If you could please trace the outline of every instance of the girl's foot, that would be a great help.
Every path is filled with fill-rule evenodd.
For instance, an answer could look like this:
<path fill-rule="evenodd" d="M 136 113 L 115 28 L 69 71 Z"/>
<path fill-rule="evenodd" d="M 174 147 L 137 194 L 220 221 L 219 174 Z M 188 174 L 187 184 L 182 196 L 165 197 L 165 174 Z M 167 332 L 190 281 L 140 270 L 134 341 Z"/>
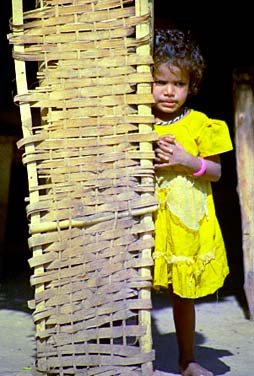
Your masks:
<path fill-rule="evenodd" d="M 182 373 L 183 376 L 213 376 L 215 375 L 211 372 L 200 366 L 198 363 L 194 362 L 190 362 L 187 367 Z"/>

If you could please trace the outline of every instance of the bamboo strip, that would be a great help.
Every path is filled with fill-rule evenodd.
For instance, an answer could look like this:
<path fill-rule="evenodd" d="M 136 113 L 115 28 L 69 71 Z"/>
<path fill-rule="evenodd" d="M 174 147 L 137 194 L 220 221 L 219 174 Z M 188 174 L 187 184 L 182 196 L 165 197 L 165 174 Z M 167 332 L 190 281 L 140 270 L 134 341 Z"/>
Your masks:
<path fill-rule="evenodd" d="M 30 224 L 29 227 L 29 233 L 32 234 L 41 233 L 58 229 L 66 229 L 72 227 L 77 227 L 77 228 L 86 226 L 90 226 L 97 223 L 108 220 L 113 219 L 115 215 L 113 214 L 109 214 L 98 217 L 100 216 L 94 215 L 92 218 L 84 220 L 63 220 L 56 222 L 46 222 L 34 225 Z M 117 216 L 120 218 L 130 215 L 134 216 L 138 216 L 143 215 L 147 213 L 151 213 L 155 211 L 158 205 L 150 206 L 150 209 L 143 208 L 141 209 L 134 209 L 129 212 L 123 212 Z M 152 225 L 148 229 L 152 229 Z"/>
<path fill-rule="evenodd" d="M 82 12 L 77 18 L 74 14 L 66 15 L 68 16 L 62 15 L 58 17 L 50 18 L 45 18 L 43 27 L 46 32 L 48 27 L 54 27 L 49 29 L 50 33 L 54 32 L 54 28 L 61 25 L 61 29 L 56 29 L 62 32 L 66 32 L 74 30 L 83 30 L 83 24 L 85 25 L 89 23 L 89 31 L 91 28 L 91 23 L 96 22 L 96 27 L 104 29 L 108 22 L 114 28 L 116 23 L 122 25 L 123 19 L 126 19 L 126 26 L 133 26 L 133 16 L 135 16 L 134 8 L 123 8 L 120 15 L 118 10 L 113 9 L 110 11 L 111 19 L 107 21 L 108 10 L 102 10 L 99 14 L 91 12 L 86 12 L 84 17 Z M 36 32 L 36 27 L 40 28 L 40 22 L 42 9 L 36 9 L 26 13 L 24 20 L 32 19 L 32 21 L 27 21 L 24 26 L 24 30 L 28 29 L 33 28 L 33 32 Z M 12 24 L 13 30 L 16 26 Z M 36 20 L 37 17 L 39 20 Z M 102 22 L 100 23 L 100 19 Z M 76 23 L 78 20 L 78 24 Z"/>

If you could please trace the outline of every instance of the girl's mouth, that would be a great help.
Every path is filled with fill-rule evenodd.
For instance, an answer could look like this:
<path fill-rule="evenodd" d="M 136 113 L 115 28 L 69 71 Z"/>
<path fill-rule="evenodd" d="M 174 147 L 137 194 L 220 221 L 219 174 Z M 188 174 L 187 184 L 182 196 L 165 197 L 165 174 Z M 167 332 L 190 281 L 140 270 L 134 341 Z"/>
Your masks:
<path fill-rule="evenodd" d="M 161 102 L 162 104 L 162 106 L 171 108 L 176 106 L 176 103 L 175 102 L 171 102 L 165 101 L 166 102 Z"/>

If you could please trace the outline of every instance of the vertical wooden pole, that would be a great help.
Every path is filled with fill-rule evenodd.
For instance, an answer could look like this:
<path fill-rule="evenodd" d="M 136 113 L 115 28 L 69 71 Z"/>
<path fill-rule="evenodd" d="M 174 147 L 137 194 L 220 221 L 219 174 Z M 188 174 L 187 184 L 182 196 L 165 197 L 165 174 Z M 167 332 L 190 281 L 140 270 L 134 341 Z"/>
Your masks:
<path fill-rule="evenodd" d="M 235 117 L 235 136 L 236 154 L 238 185 L 238 193 L 240 202 L 242 225 L 242 237 L 244 260 L 243 259 L 244 269 L 244 288 L 248 304 L 250 319 L 254 321 L 254 98 L 253 89 L 254 75 L 247 72 L 235 72 L 234 77 L 234 95 Z"/>
<path fill-rule="evenodd" d="M 152 16 L 149 25 L 149 23 L 141 24 L 136 27 L 136 37 L 141 38 L 149 34 L 153 34 L 153 1 L 145 0 L 136 0 L 135 4 L 136 10 L 136 15 L 138 16 L 146 14 L 150 11 Z M 140 320 L 146 329 L 146 335 L 142 336 L 141 341 L 141 346 L 144 352 L 150 352 L 152 349 L 151 318 L 151 312 L 143 310 L 140 314 Z M 137 48 L 137 53 L 141 55 L 150 56 L 152 52 L 151 43 L 150 44 L 144 45 Z M 137 93 L 151 93 L 151 85 L 143 83 L 137 86 Z M 139 114 L 146 115 L 151 115 L 151 105 L 139 105 L 138 110 Z M 139 124 L 139 131 L 142 133 L 150 133 L 152 130 L 150 124 Z M 146 364 L 142 370 L 142 374 L 147 375 L 151 375 L 153 371 L 153 367 L 152 364 Z M 153 147 L 151 143 L 142 142 L 140 146 L 141 151 L 153 151 Z M 143 289 L 141 293 L 141 298 L 147 300 L 151 300 L 151 293 L 149 289 L 145 290 Z M 140 164 L 144 167 L 152 167 L 154 161 L 142 159 Z M 147 65 L 142 65 L 137 68 L 138 72 L 149 72 L 151 68 Z M 150 268 L 142 268 L 142 276 L 151 276 L 151 272 Z M 151 249 L 147 249 L 143 251 L 142 257 L 146 258 L 151 257 Z M 148 224 L 152 222 L 152 215 L 149 214 L 144 216 L 143 220 Z M 152 234 L 143 234 L 144 239 L 150 238 Z M 152 181 L 146 183 L 154 184 Z M 142 178 L 145 179 L 152 179 L 150 178 Z"/>
<path fill-rule="evenodd" d="M 27 168 L 28 186 L 30 191 L 29 196 L 30 203 L 39 202 L 39 197 L 38 190 L 32 188 L 38 186 L 38 179 L 36 166 L 36 162 L 27 163 Z M 28 91 L 25 61 L 18 60 L 14 58 L 14 63 L 16 76 L 17 94 L 26 94 Z M 33 132 L 32 114 L 31 113 L 30 104 L 26 103 L 20 103 L 19 106 L 22 125 L 22 132 L 24 138 L 32 136 Z M 23 33 L 23 4 L 22 0 L 12 0 L 12 22 L 14 26 L 13 34 L 19 35 L 19 33 Z M 35 224 L 40 222 L 40 214 L 33 214 L 30 219 L 31 225 Z M 34 144 L 32 143 L 25 146 L 25 152 L 28 154 L 34 152 Z M 14 52 L 24 52 L 24 45 L 14 45 L 13 50 Z M 41 255 L 42 251 L 40 247 L 34 247 L 33 252 L 33 256 Z M 34 271 L 34 275 L 39 275 L 43 273 L 43 267 L 37 267 Z M 37 325 L 36 329 L 43 332 L 44 325 L 44 321 L 42 325 Z M 36 287 L 36 292 L 42 291 L 44 288 L 43 284 Z"/>

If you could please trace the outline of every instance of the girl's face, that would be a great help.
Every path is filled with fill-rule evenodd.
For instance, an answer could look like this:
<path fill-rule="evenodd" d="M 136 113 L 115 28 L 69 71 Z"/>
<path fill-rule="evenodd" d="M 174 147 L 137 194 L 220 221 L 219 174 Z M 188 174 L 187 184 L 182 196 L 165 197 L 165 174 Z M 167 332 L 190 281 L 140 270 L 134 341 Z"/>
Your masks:
<path fill-rule="evenodd" d="M 165 63 L 157 66 L 154 72 L 153 94 L 155 101 L 154 108 L 155 116 L 163 118 L 169 118 L 176 115 L 180 111 L 186 100 L 188 96 L 189 88 L 189 77 L 188 73 L 176 66 L 169 66 Z"/>

